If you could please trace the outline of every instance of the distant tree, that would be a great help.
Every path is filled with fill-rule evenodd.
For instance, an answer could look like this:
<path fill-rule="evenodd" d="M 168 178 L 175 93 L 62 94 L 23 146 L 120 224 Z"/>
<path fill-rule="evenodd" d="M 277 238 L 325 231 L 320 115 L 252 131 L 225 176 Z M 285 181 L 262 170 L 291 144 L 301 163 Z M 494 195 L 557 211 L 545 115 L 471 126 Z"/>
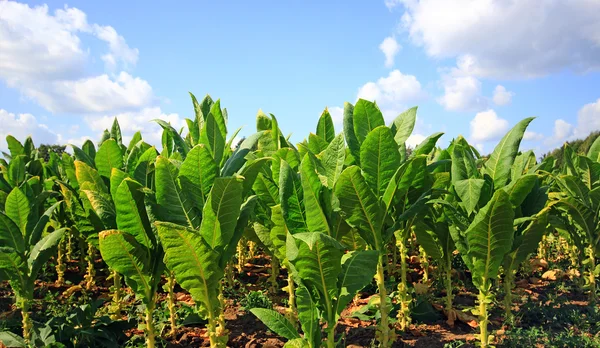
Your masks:
<path fill-rule="evenodd" d="M 575 153 L 580 154 L 586 154 L 593 143 L 600 135 L 600 131 L 594 131 L 588 135 L 585 139 L 578 139 L 571 141 L 565 142 Z M 564 145 L 551 151 L 543 155 L 542 158 L 543 159 L 549 156 L 553 156 L 556 160 L 556 166 L 561 167 L 562 165 L 564 149 Z"/>
<path fill-rule="evenodd" d="M 60 157 L 65 152 L 66 146 L 64 145 L 60 145 L 56 144 L 52 145 L 46 144 L 42 144 L 37 149 L 39 157 L 43 158 L 45 162 L 48 162 L 50 157 L 50 153 L 54 152 L 55 153 Z"/>

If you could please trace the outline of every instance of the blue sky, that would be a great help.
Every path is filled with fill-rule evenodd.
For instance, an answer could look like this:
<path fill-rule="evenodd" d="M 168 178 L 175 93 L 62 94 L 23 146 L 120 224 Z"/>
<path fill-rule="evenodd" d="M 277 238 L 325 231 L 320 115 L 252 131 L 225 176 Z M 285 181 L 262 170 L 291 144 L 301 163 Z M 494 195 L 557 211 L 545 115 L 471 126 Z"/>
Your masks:
<path fill-rule="evenodd" d="M 141 129 L 146 139 L 157 144 L 161 131 L 149 120 L 160 117 L 179 127 L 194 112 L 187 91 L 220 99 L 229 112 L 231 130 L 244 125 L 243 135 L 254 131 L 254 119 L 259 108 L 277 116 L 284 134 L 293 133 L 293 140 L 300 141 L 312 131 L 322 110 L 327 106 L 340 125 L 342 103 L 361 97 L 377 101 L 388 120 L 410 106 L 419 105 L 417 128 L 409 142 L 414 145 L 431 133 L 443 131 L 442 145 L 460 133 L 487 153 L 510 127 L 524 117 L 535 116 L 522 147 L 534 149 L 540 154 L 570 139 L 586 136 L 590 131 L 600 129 L 600 23 L 595 14 L 600 13 L 600 2 L 588 1 L 521 0 L 517 1 L 442 0 L 320 1 L 231 1 L 227 2 L 181 1 L 174 4 L 143 1 L 39 1 L 23 3 L 0 0 L 0 136 L 15 134 L 19 139 L 31 134 L 37 142 L 80 143 L 88 137 L 95 140 L 117 115 L 127 136 Z"/>

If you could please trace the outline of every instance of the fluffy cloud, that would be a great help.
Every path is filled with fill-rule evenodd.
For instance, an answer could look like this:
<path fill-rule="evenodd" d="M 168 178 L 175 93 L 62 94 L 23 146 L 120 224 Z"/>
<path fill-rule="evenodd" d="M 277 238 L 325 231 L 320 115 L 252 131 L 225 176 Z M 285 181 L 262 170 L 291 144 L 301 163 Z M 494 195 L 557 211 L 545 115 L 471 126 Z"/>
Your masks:
<path fill-rule="evenodd" d="M 600 130 L 600 98 L 594 102 L 585 105 L 579 110 L 578 115 L 577 122 L 577 126 L 574 130 L 574 138 L 583 138 L 587 136 L 590 132 Z"/>
<path fill-rule="evenodd" d="M 91 76 L 86 73 L 88 66 L 91 62 L 90 49 L 82 45 L 82 38 L 89 37 L 106 43 L 108 48 L 101 58 L 110 70 L 135 66 L 138 59 L 138 50 L 128 46 L 124 38 L 112 27 L 88 23 L 85 13 L 75 8 L 56 9 L 51 15 L 47 5 L 33 7 L 12 1 L 0 1 L 0 79 L 4 79 L 9 87 L 17 89 L 49 111 L 56 112 L 75 112 L 79 113 L 114 112 L 147 106 L 152 100 L 152 91 L 148 83 L 125 72 L 120 72 L 111 77 L 107 75 Z"/>
<path fill-rule="evenodd" d="M 498 117 L 495 111 L 490 109 L 486 111 L 478 113 L 470 123 L 471 139 L 474 142 L 482 142 L 500 139 L 507 131 L 509 127 L 508 121 Z"/>
<path fill-rule="evenodd" d="M 426 95 L 422 88 L 420 83 L 415 76 L 402 74 L 399 70 L 394 70 L 386 77 L 379 78 L 376 82 L 369 82 L 359 88 L 357 98 L 365 99 L 377 102 L 385 117 L 388 121 L 394 118 L 407 107 L 407 103 L 412 103 L 425 97 Z"/>
<path fill-rule="evenodd" d="M 101 134 L 106 129 L 110 129 L 115 117 L 117 118 L 123 134 L 124 141 L 129 141 L 135 132 L 141 131 L 142 135 L 146 142 L 157 145 L 161 143 L 162 128 L 152 120 L 157 119 L 161 119 L 171 124 L 174 128 L 178 130 L 185 125 L 185 120 L 175 113 L 167 114 L 162 111 L 160 107 L 150 107 L 134 112 L 126 112 L 114 115 L 94 116 L 89 116 L 84 119 L 91 130 Z"/>
<path fill-rule="evenodd" d="M 140 108 L 152 103 L 154 99 L 152 89 L 148 82 L 142 79 L 134 77 L 125 72 L 121 72 L 117 77 L 113 78 L 105 74 L 98 76 L 76 80 L 65 80 L 34 84 L 22 88 L 23 93 L 51 112 L 88 113 L 97 113 Z"/>
<path fill-rule="evenodd" d="M 444 90 L 444 95 L 438 98 L 438 102 L 447 110 L 452 111 L 477 111 L 487 108 L 487 100 L 482 96 L 481 87 L 481 82 L 473 76 L 463 75 L 453 72 L 453 73 L 442 76 L 442 82 Z"/>
<path fill-rule="evenodd" d="M 337 131 L 337 132 L 341 132 L 343 129 L 343 109 L 344 108 L 335 106 L 333 107 L 328 107 L 328 110 L 332 118 L 332 120 Z"/>
<path fill-rule="evenodd" d="M 409 147 L 414 148 L 427 138 L 427 136 L 421 134 L 415 133 L 410 135 L 405 144 Z"/>
<path fill-rule="evenodd" d="M 566 68 L 581 72 L 600 69 L 600 22 L 597 17 L 600 12 L 600 2 L 587 0 L 556 1 L 549 0 L 493 1 L 467 0 L 452 1 L 442 0 L 384 0 L 389 9 L 402 4 L 404 9 L 402 20 L 402 27 L 408 34 L 413 43 L 423 47 L 428 55 L 439 58 L 448 58 L 467 59 L 473 62 L 471 73 L 478 77 L 523 78 L 542 76 Z M 574 26 L 573 18 L 577 19 Z"/>
<path fill-rule="evenodd" d="M 493 101 L 495 104 L 500 106 L 509 104 L 511 101 L 514 94 L 513 92 L 507 91 L 505 87 L 501 85 L 497 85 L 494 91 L 493 97 Z"/>
<path fill-rule="evenodd" d="M 401 46 L 398 43 L 394 37 L 386 37 L 383 41 L 379 46 L 379 48 L 384 54 L 386 59 L 385 64 L 386 67 L 392 67 L 394 64 L 394 60 L 397 53 L 401 50 Z"/>
<path fill-rule="evenodd" d="M 0 123 L 3 127 L 0 127 L 0 151 L 7 151 L 7 145 L 4 139 L 10 134 L 20 141 L 23 142 L 27 136 L 32 136 L 36 145 L 45 144 L 55 144 L 61 142 L 61 136 L 50 130 L 46 125 L 38 123 L 38 120 L 32 115 L 27 113 L 23 114 L 18 114 L 10 113 L 4 109 L 0 109 Z"/>
<path fill-rule="evenodd" d="M 528 141 L 538 141 L 543 139 L 544 137 L 542 134 L 531 131 L 525 131 L 523 138 L 523 140 Z"/>

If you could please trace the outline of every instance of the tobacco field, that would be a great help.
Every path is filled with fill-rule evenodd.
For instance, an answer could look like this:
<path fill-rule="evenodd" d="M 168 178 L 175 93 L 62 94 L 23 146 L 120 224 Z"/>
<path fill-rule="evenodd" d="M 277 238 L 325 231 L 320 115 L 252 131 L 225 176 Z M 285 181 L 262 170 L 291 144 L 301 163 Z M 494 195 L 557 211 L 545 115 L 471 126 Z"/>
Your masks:
<path fill-rule="evenodd" d="M 236 142 L 239 131 L 228 130 L 226 109 L 208 96 L 199 101 L 191 94 L 194 113 L 182 130 L 156 119 L 163 130 L 161 144 L 148 144 L 139 132 L 125 143 L 117 119 L 97 143 L 87 140 L 81 147 L 70 145 L 68 152 L 42 151 L 32 139 L 5 138 L 9 149 L 0 162 L 0 347 L 413 347 L 600 347 L 600 312 L 596 282 L 600 269 L 600 136 L 583 152 L 564 145 L 561 158 L 519 150 L 531 117 L 514 125 L 489 154 L 482 154 L 462 136 L 440 143 L 441 133 L 434 133 L 413 149 L 405 145 L 415 126 L 417 107 L 408 109 L 387 125 L 376 103 L 360 99 L 344 105 L 343 132 L 336 133 L 331 115 L 325 108 L 311 134 L 295 145 L 273 114 L 257 113 L 255 133 Z"/>

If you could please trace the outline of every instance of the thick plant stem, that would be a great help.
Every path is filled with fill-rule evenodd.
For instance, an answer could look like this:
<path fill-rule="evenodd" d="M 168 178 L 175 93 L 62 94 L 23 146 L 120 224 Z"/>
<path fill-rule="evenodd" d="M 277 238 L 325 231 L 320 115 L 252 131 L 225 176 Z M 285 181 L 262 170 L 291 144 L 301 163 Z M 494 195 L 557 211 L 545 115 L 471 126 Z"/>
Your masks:
<path fill-rule="evenodd" d="M 595 272 L 596 268 L 596 263 L 593 246 L 590 246 L 589 251 L 588 249 L 589 254 L 590 276 L 589 274 L 590 290 L 590 302 L 592 303 L 597 303 L 596 282 Z"/>
<path fill-rule="evenodd" d="M 81 233 L 78 232 L 76 239 L 79 245 L 79 256 L 80 274 L 83 274 L 85 269 L 87 272 L 86 265 L 86 254 L 87 256 L 86 250 L 87 246 L 85 245 L 87 244 Z M 67 255 L 68 259 L 71 260 L 71 257 L 72 251 L 69 251 Z M 69 241 L 69 245 L 71 245 L 71 241 Z M 72 248 L 72 246 L 69 247 Z"/>
<path fill-rule="evenodd" d="M 176 321 L 175 298 L 174 292 L 175 282 L 175 277 L 173 272 L 169 272 L 167 279 L 168 297 L 168 304 L 170 316 L 170 335 L 175 338 L 176 334 L 176 330 L 177 328 Z"/>
<path fill-rule="evenodd" d="M 327 333 L 327 337 L 326 344 L 327 348 L 335 348 L 335 325 L 329 325 L 328 323 Z"/>
<path fill-rule="evenodd" d="M 240 240 L 237 245 L 237 270 L 239 274 L 243 271 L 243 267 L 246 261 L 245 254 L 245 243 L 241 240 Z"/>
<path fill-rule="evenodd" d="M 271 274 L 269 280 L 271 285 L 270 292 L 274 294 L 278 291 L 277 280 L 277 278 L 279 274 L 279 270 L 280 264 L 278 259 L 274 256 L 272 257 L 271 266 Z"/>
<path fill-rule="evenodd" d="M 429 263 L 427 254 L 423 247 L 419 245 L 420 261 L 421 267 L 423 270 L 423 280 L 422 278 L 423 283 L 424 283 L 428 282 L 429 278 Z"/>
<path fill-rule="evenodd" d="M 452 282 L 452 270 L 451 261 L 449 261 L 445 268 L 446 268 L 445 277 L 446 296 L 445 300 L 446 304 L 446 309 L 447 313 L 450 313 L 453 309 L 453 303 Z"/>
<path fill-rule="evenodd" d="M 295 293 L 295 286 L 292 273 L 288 269 L 288 284 L 287 288 L 288 292 L 288 307 L 286 310 L 286 316 L 289 321 L 297 328 L 297 323 Z"/>
<path fill-rule="evenodd" d="M 512 270 L 507 270 L 504 280 L 504 285 L 505 295 L 504 299 L 505 315 L 505 321 L 511 325 L 513 320 L 512 309 L 512 292 L 514 277 Z"/>
<path fill-rule="evenodd" d="M 29 301 L 24 299 L 19 299 L 22 314 L 23 336 L 26 345 L 30 343 L 31 337 L 31 331 L 33 327 L 32 322 L 29 315 Z"/>
<path fill-rule="evenodd" d="M 155 304 L 153 300 L 146 308 L 146 347 L 150 348 L 154 348 L 155 346 L 155 331 L 152 314 L 153 314 Z"/>
<path fill-rule="evenodd" d="M 377 338 L 380 347 L 384 347 L 386 348 L 391 346 L 391 332 L 388 320 L 389 310 L 387 307 L 387 292 L 385 287 L 384 266 L 383 262 L 383 258 L 380 254 L 377 270 L 376 277 L 376 282 L 379 290 L 379 294 L 380 300 L 379 307 L 381 315 L 380 323 L 377 332 Z"/>
<path fill-rule="evenodd" d="M 93 286 L 95 283 L 95 274 L 94 263 L 95 249 L 91 243 L 88 244 L 87 255 L 87 272 L 85 278 L 86 283 L 85 288 L 86 290 L 90 290 Z"/>
<path fill-rule="evenodd" d="M 412 301 L 412 297 L 408 290 L 407 277 L 407 264 L 406 260 L 407 256 L 407 249 L 405 244 L 402 239 L 397 239 L 396 241 L 399 252 L 400 261 L 401 267 L 401 280 L 398 286 L 398 290 L 397 299 L 400 305 L 400 308 L 397 315 L 398 323 L 400 330 L 405 330 L 409 325 L 411 320 L 410 317 L 410 304 Z"/>
<path fill-rule="evenodd" d="M 113 305 L 112 312 L 111 316 L 110 316 L 112 320 L 116 320 L 120 319 L 121 311 L 121 277 L 119 273 L 115 271 L 112 272 L 113 282 L 113 289 L 112 287 L 113 295 L 113 299 L 112 297 Z"/>
<path fill-rule="evenodd" d="M 58 244 L 56 261 L 57 260 L 56 270 L 57 274 L 56 286 L 63 286 L 65 282 L 64 279 L 64 275 L 66 268 L 66 266 L 63 259 L 64 259 L 65 239 L 64 241 L 64 237 Z"/>
<path fill-rule="evenodd" d="M 480 340 L 480 347 L 485 348 L 489 347 L 488 322 L 489 324 L 488 315 L 488 310 L 487 305 L 489 301 L 489 290 L 484 290 L 490 288 L 489 284 L 486 281 L 482 287 L 480 288 L 478 297 L 479 311 Z"/>

